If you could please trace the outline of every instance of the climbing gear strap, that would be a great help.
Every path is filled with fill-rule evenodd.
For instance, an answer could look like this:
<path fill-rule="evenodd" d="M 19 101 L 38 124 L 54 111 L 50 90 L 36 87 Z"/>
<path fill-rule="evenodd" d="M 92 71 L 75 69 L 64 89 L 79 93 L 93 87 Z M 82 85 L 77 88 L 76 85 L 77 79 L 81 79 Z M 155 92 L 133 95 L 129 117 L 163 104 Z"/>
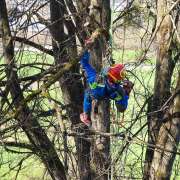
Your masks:
<path fill-rule="evenodd" d="M 122 99 L 122 97 L 117 91 L 116 94 L 117 95 L 114 100 L 118 101 Z"/>
<path fill-rule="evenodd" d="M 94 83 L 89 83 L 90 90 L 91 89 L 96 89 L 98 87 L 104 87 L 104 85 L 102 84 L 96 83 L 98 82 L 92 82 Z"/>

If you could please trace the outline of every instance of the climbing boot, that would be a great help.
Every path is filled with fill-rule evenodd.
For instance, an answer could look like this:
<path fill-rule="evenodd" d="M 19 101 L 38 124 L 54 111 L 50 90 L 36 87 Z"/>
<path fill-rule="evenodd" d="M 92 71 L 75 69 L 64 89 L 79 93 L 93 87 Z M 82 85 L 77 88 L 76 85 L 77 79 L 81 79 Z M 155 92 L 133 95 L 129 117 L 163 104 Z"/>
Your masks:
<path fill-rule="evenodd" d="M 91 121 L 87 113 L 83 112 L 85 113 L 81 113 L 80 115 L 80 119 L 86 126 L 90 127 L 91 125 Z"/>

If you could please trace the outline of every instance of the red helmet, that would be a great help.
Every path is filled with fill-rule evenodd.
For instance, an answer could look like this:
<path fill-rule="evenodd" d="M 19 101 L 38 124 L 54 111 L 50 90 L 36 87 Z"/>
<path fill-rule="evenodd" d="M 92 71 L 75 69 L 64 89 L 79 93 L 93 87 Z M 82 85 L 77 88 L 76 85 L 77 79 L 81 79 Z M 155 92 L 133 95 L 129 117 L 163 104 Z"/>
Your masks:
<path fill-rule="evenodd" d="M 123 80 L 125 78 L 126 74 L 125 66 L 122 64 L 116 64 L 112 66 L 111 66 L 108 71 L 108 77 L 109 81 L 113 82 L 117 82 Z"/>

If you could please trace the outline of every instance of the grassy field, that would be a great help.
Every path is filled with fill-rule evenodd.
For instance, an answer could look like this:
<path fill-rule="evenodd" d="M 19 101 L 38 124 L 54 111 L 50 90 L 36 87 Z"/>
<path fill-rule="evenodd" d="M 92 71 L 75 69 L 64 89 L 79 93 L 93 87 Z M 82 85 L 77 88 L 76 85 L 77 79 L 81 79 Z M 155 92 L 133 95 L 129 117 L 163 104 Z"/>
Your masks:
<path fill-rule="evenodd" d="M 116 118 L 115 119 L 116 122 L 121 122 L 121 125 L 113 124 L 111 126 L 111 132 L 119 132 L 124 131 L 130 126 L 137 115 L 140 111 L 143 104 L 147 97 L 148 97 L 152 94 L 154 78 L 155 71 L 154 70 L 154 59 L 150 59 L 147 63 L 152 65 L 147 68 L 139 67 L 134 68 L 131 74 L 129 74 L 129 78 L 135 83 L 134 92 L 131 96 L 129 101 L 129 105 L 128 109 L 125 114 L 124 120 L 122 123 L 122 115 L 118 116 L 115 114 Z M 141 146 L 135 142 L 130 145 L 128 149 L 125 150 L 122 156 L 119 155 L 122 146 L 124 142 L 114 137 L 111 142 L 112 146 L 111 151 L 112 157 L 112 161 L 114 163 L 114 171 L 122 172 L 122 174 L 130 176 L 135 177 L 142 177 L 142 168 L 141 159 L 143 162 L 144 156 L 143 151 L 146 146 Z M 42 72 L 42 68 L 46 69 L 53 64 L 53 59 L 40 54 L 34 53 L 25 53 L 23 54 L 17 54 L 17 58 L 18 65 L 24 65 L 24 68 L 19 69 L 19 77 L 23 77 L 33 75 Z M 0 180 L 14 180 L 16 176 L 17 170 L 12 168 L 21 160 L 23 155 L 10 152 L 6 151 L 2 146 L 1 148 L 0 165 Z M 41 180 L 45 172 L 44 166 L 42 164 L 35 156 L 31 156 L 23 162 L 21 171 L 16 180 Z M 137 51 L 115 51 L 112 56 L 119 62 L 130 62 L 136 60 L 142 54 Z M 131 130 L 131 133 L 135 133 L 146 121 L 146 117 L 145 115 L 146 107 L 142 114 L 143 115 L 135 124 Z M 61 94 L 59 93 L 59 89 L 56 89 L 56 85 L 51 87 L 50 95 L 57 100 L 61 100 Z M 49 104 L 48 99 L 45 99 L 40 102 L 40 106 L 47 110 L 52 106 Z M 138 136 L 140 139 L 145 140 L 147 139 L 146 133 L 148 128 L 144 128 L 144 129 Z M 45 63 L 46 66 L 40 64 L 36 67 L 28 65 L 33 63 Z M 173 83 L 175 84 L 176 78 L 176 72 L 173 79 Z M 178 159 L 177 159 L 174 166 L 177 166 Z M 46 179 L 51 179 L 48 175 Z M 34 89 L 39 88 L 35 86 Z M 118 157 L 119 159 L 115 164 Z M 9 174 L 9 169 L 11 169 Z M 114 112 L 114 109 L 111 110 Z M 43 122 L 43 119 L 40 121 Z"/>
<path fill-rule="evenodd" d="M 15 168 L 17 164 L 21 162 L 20 160 L 23 159 L 24 155 L 16 154 L 8 152 L 3 151 L 1 150 L 3 153 L 1 157 L 1 163 L 0 172 L 1 180 L 13 180 L 17 177 L 18 180 L 41 180 L 45 171 L 43 164 L 34 156 L 28 158 L 27 160 L 23 161 L 23 163 L 19 174 L 17 175 L 18 168 Z"/>
<path fill-rule="evenodd" d="M 140 57 L 141 53 L 140 51 L 128 50 L 123 50 L 125 51 L 121 50 L 116 50 L 118 51 L 113 51 L 113 58 L 121 62 L 121 63 L 129 61 L 128 62 L 134 61 Z"/>

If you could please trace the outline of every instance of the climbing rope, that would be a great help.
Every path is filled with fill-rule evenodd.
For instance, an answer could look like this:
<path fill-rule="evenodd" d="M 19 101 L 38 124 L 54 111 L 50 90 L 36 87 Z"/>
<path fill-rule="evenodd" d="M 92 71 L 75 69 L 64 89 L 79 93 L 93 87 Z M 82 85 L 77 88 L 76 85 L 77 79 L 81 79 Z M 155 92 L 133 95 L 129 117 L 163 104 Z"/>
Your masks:
<path fill-rule="evenodd" d="M 109 65 L 111 66 L 115 63 L 112 57 L 112 44 L 110 40 L 108 42 L 107 40 L 106 47 L 106 51 L 105 56 Z"/>

